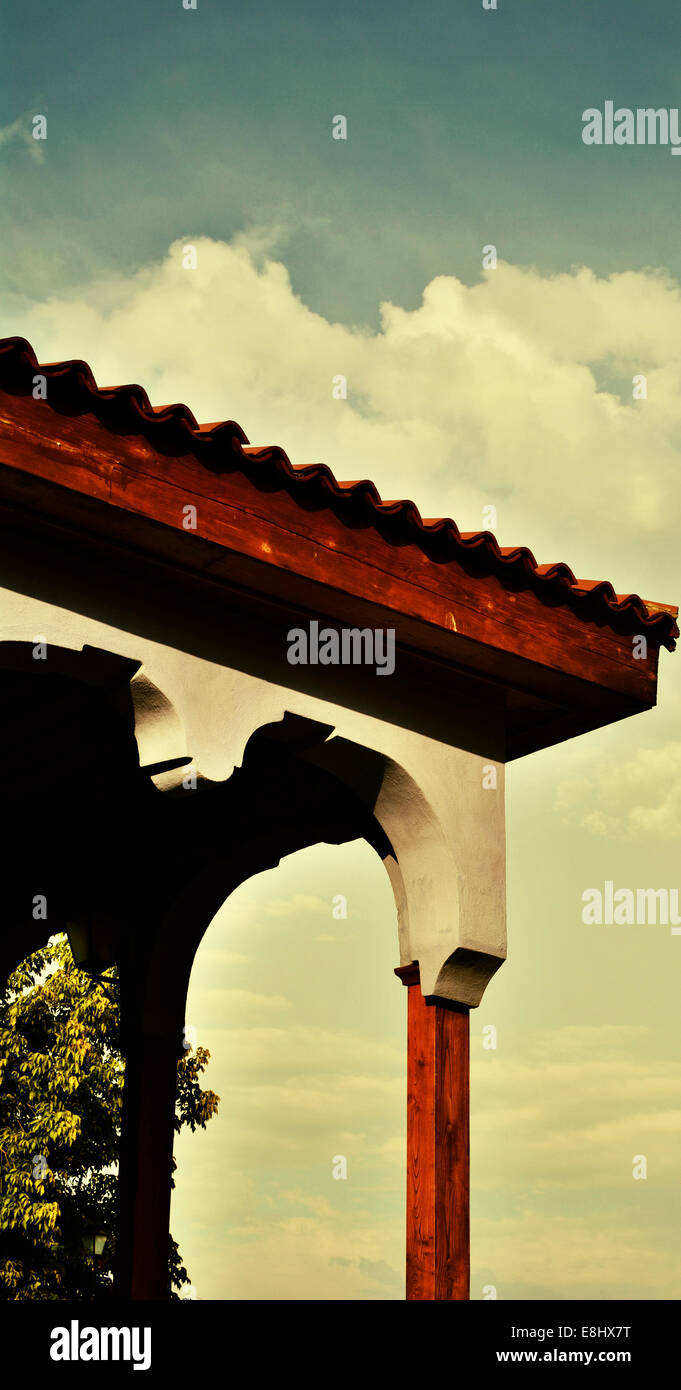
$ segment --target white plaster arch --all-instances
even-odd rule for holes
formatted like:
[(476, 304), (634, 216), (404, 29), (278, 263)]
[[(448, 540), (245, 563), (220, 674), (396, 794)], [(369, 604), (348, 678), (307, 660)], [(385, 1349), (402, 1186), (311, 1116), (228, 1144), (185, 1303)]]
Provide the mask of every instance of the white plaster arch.
[[(135, 715), (135, 736), (139, 751), (141, 766), (147, 766), (181, 757), (186, 752), (186, 737), (181, 718), (171, 701), (150, 679), (143, 665), (140, 670), (133, 678), (130, 685)], [(162, 791), (168, 785), (173, 785), (184, 773), (180, 772), (160, 774), (154, 778), (155, 783)]]
[[(444, 743), (416, 731), (304, 691), (283, 686), (228, 665), (229, 649), (220, 663), (13, 591), (0, 593), (0, 640), (34, 642), (39, 635), (55, 645), (79, 650), (87, 644), (142, 663), (131, 685), (141, 763), (191, 756), (197, 774), (214, 781), (225, 781), (240, 764), (249, 738), (262, 727), (282, 720), (287, 712), (333, 726), (333, 740), (371, 751), (383, 759), (383, 777), (373, 810), (395, 849), (397, 860), (385, 860), (397, 902), (401, 965), (419, 960), (422, 992), (471, 1006), (479, 1004), (486, 983), (505, 957), (505, 849), (503, 764), (497, 763), (496, 788), (486, 790), (483, 768), (495, 759), (467, 749), (463, 713), (452, 708), (451, 741)], [(183, 771), (156, 779), (160, 790), (182, 779)], [(456, 746), (460, 721), (462, 746)], [(342, 758), (337, 772), (343, 777)]]

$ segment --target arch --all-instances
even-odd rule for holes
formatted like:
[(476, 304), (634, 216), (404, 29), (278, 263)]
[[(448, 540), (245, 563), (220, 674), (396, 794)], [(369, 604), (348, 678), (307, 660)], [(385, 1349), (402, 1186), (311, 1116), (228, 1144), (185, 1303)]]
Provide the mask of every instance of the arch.
[[(232, 776), (233, 798), (221, 804), (220, 792), (228, 785), (201, 779), (197, 806), (203, 806), (200, 858), (192, 864), (191, 853), (197, 849), (196, 825), (182, 868), (181, 881), (154, 936), (145, 1004), (145, 1028), (158, 1035), (179, 1037), (184, 1025), (184, 1003), (194, 956), (213, 917), (235, 888), (251, 876), (277, 865), (283, 857), (316, 843), (341, 843), (363, 837), (382, 858), (396, 902), (400, 964), (419, 962), (422, 992), (470, 1006), (479, 1004), (486, 984), (505, 958), (467, 946), (460, 904), (466, 892), (466, 877), (456, 862), (437, 814), (412, 776), (392, 758), (333, 733), (332, 727), (287, 712), (281, 721), (255, 730), (246, 744), (241, 765)], [(228, 841), (225, 820), (228, 810), (239, 815), (236, 842)], [(166, 795), (174, 799), (185, 794), (177, 790)]]
[[(32, 660), (32, 640), (0, 643), (4, 703), (9, 711), (40, 678), (49, 703), (57, 689), (64, 708), (72, 701), (71, 717), (61, 729), (68, 746), (65, 766), (73, 767), (73, 744), (83, 739), (82, 710), (87, 704), (90, 765), (84, 765), (79, 786), (64, 772), (60, 789), (67, 815), (86, 842), (95, 810), (112, 853), (116, 846), (116, 876), (126, 873), (120, 858), (130, 854), (148, 883), (140, 907), (156, 917), (153, 971), (157, 998), (148, 1002), (153, 1031), (177, 1026), (177, 984), (181, 960), (188, 975), (193, 954), (213, 912), (240, 881), (298, 848), (330, 837), (331, 843), (364, 835), (382, 857), (396, 897), (401, 965), (419, 961), (422, 992), (475, 1007), (506, 952), (502, 929), (481, 942), (471, 924), (469, 807), (453, 781), (452, 807), (446, 826), (412, 773), (386, 752), (335, 733), (333, 725), (286, 710), (281, 718), (256, 728), (247, 740), (240, 765), (225, 781), (213, 782), (197, 770), (200, 794), (190, 808), (181, 781), (191, 759), (177, 698), (168, 696), (143, 662), (84, 644), (81, 649), (49, 645), (49, 661)], [(112, 960), (118, 946), (125, 952), (121, 923), (100, 905), (92, 914), (103, 959)], [(473, 904), (475, 919), (488, 906), (490, 920), (503, 925), (503, 875), (492, 870)], [(25, 954), (46, 939), (46, 930), (30, 922), (19, 949)], [(250, 816), (246, 845), (241, 825), (237, 848), (230, 850), (227, 817), (231, 810), (234, 824)], [(180, 885), (167, 892), (167, 864), (179, 865)], [(16, 962), (6, 933), (0, 952), (5, 968)], [(136, 952), (150, 925), (137, 912)], [(56, 899), (66, 912), (66, 886), (61, 873)], [(58, 858), (73, 871), (74, 857), (61, 846)], [(473, 837), (482, 844), (484, 828), (479, 814)], [(48, 814), (55, 824), (64, 819), (55, 805)], [(64, 748), (51, 750), (51, 758), (64, 760)], [(115, 893), (111, 907), (128, 912)], [(90, 879), (84, 870), (83, 900)], [(264, 788), (258, 805), (257, 778)], [(64, 929), (62, 917), (50, 929)], [(281, 805), (280, 825), (273, 804)]]
[[(349, 1237), (351, 1231), (363, 1243), (372, 1231), (377, 1259), (400, 1273), (403, 1287), (390, 1288), (390, 1297), (404, 1298), (404, 1213), (406, 1134), (405, 992), (395, 978), (395, 910), (391, 887), (381, 860), (363, 839), (340, 846), (319, 845), (284, 858), (279, 866), (241, 884), (213, 920), (194, 959), (187, 1003), (187, 1045), (210, 1049), (210, 1062), (200, 1084), (219, 1094), (220, 1108), (195, 1146), (189, 1133), (175, 1143), (175, 1183), (171, 1203), (171, 1227), (200, 1298), (227, 1299), (386, 1298), (387, 1294), (359, 1272)], [(288, 1224), (302, 1215), (319, 1219), (324, 1241), (292, 1236), (293, 1269), (289, 1266)], [(357, 1203), (352, 1196), (358, 1182), (385, 1195)], [(338, 1154), (347, 1157), (348, 1181), (333, 1181), (338, 1172)], [(353, 1270), (339, 1268), (332, 1256), (352, 1256)], [(195, 1227), (210, 1212), (210, 1237)], [(239, 1279), (245, 1243), (249, 1276)], [(253, 1222), (253, 1243), (239, 1229)], [(309, 1266), (300, 1244), (312, 1247)], [(269, 1275), (269, 1256), (273, 1254), (276, 1274)]]
[[(503, 803), (482, 791), (478, 755), (344, 708), (280, 689), (226, 667), (211, 667), (206, 688), (196, 689), (193, 659), (139, 642), (142, 658), (127, 656), (134, 639), (118, 634), (118, 653), (85, 644), (81, 650), (51, 646), (49, 664), (31, 659), (31, 641), (4, 644), (0, 654), (3, 694), (11, 706), (38, 687), (62, 716), (62, 744), (45, 728), (55, 789), (40, 822), (38, 842), (51, 850), (60, 912), (85, 927), (91, 950), (84, 964), (94, 971), (115, 959), (121, 982), (121, 1040), (126, 1062), (119, 1182), (119, 1295), (136, 1298), (161, 1297), (165, 1278), (177, 1058), (181, 1055), (186, 997), (194, 954), (213, 916), (237, 885), (305, 846), (365, 838), (384, 862), (396, 899), (401, 966), (419, 970), (409, 981), (410, 1013), (432, 1053), (427, 1090), (442, 1074), (447, 1048), (464, 1075), (463, 1033), (443, 1009), (458, 1009), (461, 1022), (505, 956), (503, 898)], [(447, 1244), (446, 1195), (439, 1194), (432, 1220)], [(190, 788), (182, 787), (181, 769), (190, 761), (195, 737), (201, 748)], [(30, 795), (21, 829), (35, 862), (36, 835), (29, 837)], [(447, 1171), (467, 1172), (465, 1144)], [(453, 1258), (460, 1290), (466, 1286), (461, 1251)], [(447, 1275), (442, 1297), (466, 1297)], [(77, 776), (69, 778), (69, 753), (77, 747)], [(205, 754), (210, 770), (228, 773), (213, 780), (201, 770)], [(440, 1005), (436, 1030), (434, 1011), (417, 1012), (430, 1001)], [(42, 939), (65, 925), (48, 921)], [(447, 1101), (435, 1095), (438, 1114)], [(432, 1048), (445, 1050), (436, 1064)]]

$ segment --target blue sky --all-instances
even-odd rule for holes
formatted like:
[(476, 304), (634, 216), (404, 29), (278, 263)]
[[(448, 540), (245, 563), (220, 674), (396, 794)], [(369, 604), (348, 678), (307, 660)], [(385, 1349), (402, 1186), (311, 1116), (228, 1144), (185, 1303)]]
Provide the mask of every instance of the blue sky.
[[(472, 284), (480, 275), (481, 246), (493, 241), (504, 259), (549, 272), (584, 263), (601, 274), (656, 265), (680, 272), (677, 226), (681, 169), (665, 150), (584, 148), (580, 139), (582, 109), (612, 99), (624, 105), (676, 105), (681, 95), (678, 66), (681, 14), (671, 0), (599, 5), (583, 0), (564, 6), (529, 0), (485, 12), (477, 2), (335, 6), (267, 3), (248, 8), (200, 0), (196, 11), (184, 11), (179, 1), (58, 6), (39, 0), (27, 11), (17, 4), (3, 7), (2, 46), (6, 56), (0, 103), (0, 127), (39, 112), (49, 117), (44, 163), (33, 161), (19, 142), (6, 149), (1, 218), (4, 287), (40, 294), (118, 269), (130, 272), (160, 255), (178, 237), (206, 235), (222, 240), (253, 224), (282, 226), (293, 287), (313, 309), (344, 322), (375, 324), (379, 302), (386, 298), (414, 308), (427, 281), (446, 272)], [(332, 141), (329, 125), (337, 112), (348, 116), (348, 142)]]

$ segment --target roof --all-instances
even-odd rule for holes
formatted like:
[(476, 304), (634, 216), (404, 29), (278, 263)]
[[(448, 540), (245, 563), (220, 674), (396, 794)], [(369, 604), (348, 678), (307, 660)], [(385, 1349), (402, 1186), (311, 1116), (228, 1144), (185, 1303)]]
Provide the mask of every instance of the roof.
[(608, 581), (579, 580), (566, 563), (539, 564), (527, 546), (501, 547), (490, 531), (462, 533), (452, 518), (423, 519), (412, 500), (383, 501), (371, 480), (340, 481), (326, 464), (295, 465), (279, 446), (253, 447), (240, 425), (230, 420), (201, 425), (184, 403), (153, 408), (144, 389), (139, 384), (99, 387), (88, 364), (77, 360), (40, 365), (30, 344), (20, 336), (0, 339), (0, 389), (21, 395), (32, 392), (34, 374), (43, 374), (49, 384), (47, 397), (52, 408), (64, 413), (93, 412), (105, 427), (120, 433), (137, 431), (164, 454), (191, 452), (213, 475), (237, 470), (267, 491), (285, 490), (305, 511), (329, 506), (346, 526), (373, 525), (387, 546), (401, 546), (411, 542), (439, 564), (452, 561), (482, 574), (495, 574), (505, 586), (529, 585), (539, 598), (552, 604), (566, 602), (584, 622), (607, 623), (631, 619), (626, 628), (642, 632), (653, 644), (674, 650), (679, 632), (676, 606), (643, 600), (635, 593), (619, 595)]
[[(0, 584), (129, 631), (146, 631), (166, 643), (290, 689), (301, 689), (338, 705), (350, 707), (495, 759), (511, 760), (655, 706), (660, 647), (675, 647), (677, 607), (616, 593), (610, 583), (578, 580), (566, 564), (540, 565), (528, 547), (500, 548), (491, 532), (462, 533), (451, 519), (424, 520), (411, 500), (383, 501), (371, 481), (340, 481), (325, 464), (295, 466), (280, 447), (255, 448), (233, 420), (201, 425), (184, 404), (154, 408), (140, 385), (100, 387), (83, 361), (41, 364), (23, 338), (0, 339)], [(292, 627), (322, 618), (336, 628), (393, 629), (397, 661), (390, 681), (379, 681), (369, 665), (290, 665), (287, 636)], [(45, 376), (47, 391), (34, 394), (36, 376)]]

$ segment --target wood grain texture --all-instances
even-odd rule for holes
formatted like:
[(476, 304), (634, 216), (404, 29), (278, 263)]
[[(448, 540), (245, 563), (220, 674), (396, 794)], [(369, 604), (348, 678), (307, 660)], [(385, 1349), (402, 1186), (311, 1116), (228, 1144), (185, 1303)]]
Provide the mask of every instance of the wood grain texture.
[(407, 1227), (406, 1300), (456, 1301), (469, 1299), (470, 1260), (469, 1187), (469, 1012), (466, 1007), (425, 1000), (418, 982), (412, 983), (398, 970), (408, 988), (407, 1137)]
[[(346, 526), (328, 505), (305, 509), (284, 489), (273, 490), (236, 470), (214, 476), (190, 453), (166, 458), (141, 435), (113, 435), (91, 414), (68, 417), (50, 410), (45, 402), (0, 393), (0, 463), (174, 529), (183, 543), (187, 566), (207, 564), (212, 574), (233, 574), (233, 556), (256, 560), (282, 578), (304, 578), (343, 594), (380, 605), (390, 613), (431, 625), (443, 635), (456, 661), (462, 638), (504, 654), (511, 654), (546, 670), (568, 674), (648, 705), (654, 704), (658, 651), (651, 641), (647, 662), (632, 659), (631, 615), (607, 623), (585, 620), (571, 604), (547, 593), (544, 602), (527, 581), (470, 571), (459, 563), (438, 563), (415, 544), (388, 545), (377, 526), (366, 521)], [(197, 531), (183, 530), (184, 507), (189, 501), (197, 507)], [(209, 558), (205, 543), (223, 550)]]
[(434, 1045), (435, 1205), (435, 1300), (467, 1300), (469, 1296), (470, 1272), (470, 1203), (469, 1182), (470, 1160), (469, 1119), (469, 1012), (467, 1008), (441, 1004), (425, 1005), (435, 1017), (433, 1028), (435, 1035)]
[(435, 1265), (436, 1261), (435, 1196), (436, 1159), (435, 1148), (435, 1048), (434, 1011), (426, 1008), (419, 984), (408, 986), (407, 1089), (407, 1223), (406, 1300), (431, 1300), (435, 1298)]
[(163, 1300), (169, 1297), (168, 1248), (177, 1064), (177, 1048), (163, 1041), (137, 1037), (126, 1058), (121, 1141), (119, 1154), (117, 1298), (127, 1300)]

